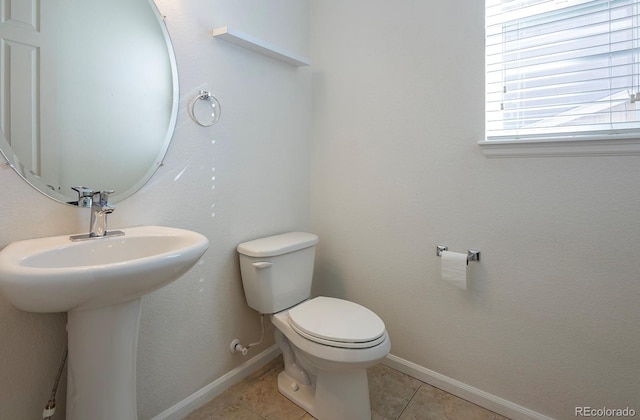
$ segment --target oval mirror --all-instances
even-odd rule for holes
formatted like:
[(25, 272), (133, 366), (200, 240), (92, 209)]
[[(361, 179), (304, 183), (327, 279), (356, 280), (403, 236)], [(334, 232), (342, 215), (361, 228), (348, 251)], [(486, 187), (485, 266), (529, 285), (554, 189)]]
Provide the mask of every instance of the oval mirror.
[(44, 1), (6, 0), (4, 18), (0, 23), (0, 150), (10, 165), (29, 183), (48, 196), (62, 202), (76, 204), (78, 197), (71, 187), (83, 185), (94, 190), (114, 189), (111, 201), (122, 200), (137, 191), (153, 174), (162, 162), (174, 130), (179, 100), (176, 62), (169, 36), (163, 20), (152, 0), (50, 0)]

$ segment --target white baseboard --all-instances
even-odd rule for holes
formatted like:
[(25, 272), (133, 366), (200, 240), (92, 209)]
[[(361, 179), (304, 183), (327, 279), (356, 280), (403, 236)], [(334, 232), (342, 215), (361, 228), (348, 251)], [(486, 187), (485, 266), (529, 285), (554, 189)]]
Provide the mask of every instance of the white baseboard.
[[(514, 420), (553, 420), (553, 419), (531, 410), (436, 372), (394, 355), (390, 354), (381, 363), (431, 385), (497, 413)], [(151, 420), (178, 420), (182, 419), (220, 394), (270, 362), (280, 354), (280, 350), (275, 344), (270, 347), (178, 403), (152, 418)]]
[(383, 364), (431, 385), (492, 411), (514, 420), (553, 420), (553, 419), (531, 410), (451, 378), (391, 354), (389, 354), (382, 362)]
[(280, 349), (275, 344), (224, 375), (197, 391), (193, 394), (166, 410), (152, 418), (151, 420), (179, 420), (184, 418), (190, 413), (208, 402), (232, 386), (239, 382), (271, 361), (280, 354)]

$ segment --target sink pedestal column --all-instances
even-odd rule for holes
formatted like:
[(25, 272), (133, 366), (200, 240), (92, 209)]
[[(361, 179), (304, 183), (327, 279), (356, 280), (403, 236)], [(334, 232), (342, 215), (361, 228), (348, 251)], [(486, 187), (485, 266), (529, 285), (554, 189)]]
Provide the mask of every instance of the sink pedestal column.
[(137, 420), (136, 393), (136, 363), (141, 297), (135, 300), (96, 309), (69, 311), (67, 324), (69, 352), (67, 402), (67, 420)]

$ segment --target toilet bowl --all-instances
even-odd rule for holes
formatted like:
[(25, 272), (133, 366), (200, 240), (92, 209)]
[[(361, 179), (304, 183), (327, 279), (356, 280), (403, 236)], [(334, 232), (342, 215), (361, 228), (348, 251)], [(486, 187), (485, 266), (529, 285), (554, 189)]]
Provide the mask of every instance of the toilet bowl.
[(302, 232), (293, 232), (243, 243), (238, 246), (243, 284), (249, 306), (264, 314), (270, 314), (272, 323), (276, 327), (275, 340), (283, 355), (285, 369), (278, 376), (278, 388), (281, 393), (319, 420), (363, 420), (371, 418), (368, 382), (366, 369), (376, 364), (386, 357), (390, 350), (390, 341), (383, 321), (372, 311), (356, 303), (341, 299), (321, 296), (309, 300), (314, 258), (314, 249), (318, 239), (316, 235)]
[(316, 297), (287, 310), (271, 315), (272, 322), (292, 344), (304, 352), (315, 367), (324, 369), (368, 368), (386, 356), (390, 348), (389, 340), (382, 320), (374, 313), (361, 305), (345, 300), (327, 297)]
[[(382, 321), (372, 312), (361, 306), (351, 302), (327, 297), (319, 297), (302, 303), (293, 308), (272, 315), (271, 319), (276, 329), (276, 341), (283, 353), (285, 370), (278, 375), (278, 388), (281, 393), (318, 419), (371, 419), (370, 404), (366, 369), (376, 364), (386, 357), (390, 350), (390, 342)], [(345, 309), (365, 310), (370, 319), (349, 319), (341, 316), (345, 314), (354, 316), (353, 312)], [(323, 322), (323, 318), (312, 319), (310, 314), (322, 312), (324, 306), (326, 321), (341, 317), (342, 323)], [(313, 322), (303, 324), (306, 331), (302, 330), (298, 324), (300, 320)], [(310, 316), (305, 319), (300, 313)], [(336, 306), (343, 310), (336, 312)], [(353, 334), (346, 334), (350, 328)], [(314, 330), (308, 327), (319, 327)], [(337, 331), (330, 328), (337, 327)]]

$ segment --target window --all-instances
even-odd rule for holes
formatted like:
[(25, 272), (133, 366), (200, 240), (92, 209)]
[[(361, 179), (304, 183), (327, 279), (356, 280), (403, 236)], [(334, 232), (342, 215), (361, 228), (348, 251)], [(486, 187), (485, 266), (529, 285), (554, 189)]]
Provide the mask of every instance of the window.
[(481, 143), (504, 141), (533, 143), (542, 141), (640, 138), (640, 0), (486, 0), (486, 127), (487, 141)]

